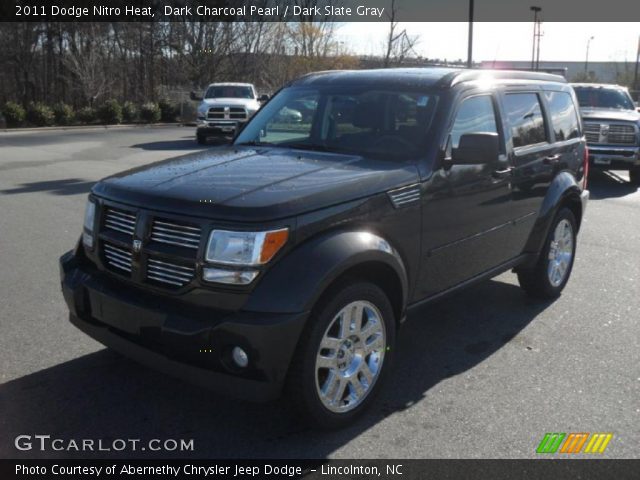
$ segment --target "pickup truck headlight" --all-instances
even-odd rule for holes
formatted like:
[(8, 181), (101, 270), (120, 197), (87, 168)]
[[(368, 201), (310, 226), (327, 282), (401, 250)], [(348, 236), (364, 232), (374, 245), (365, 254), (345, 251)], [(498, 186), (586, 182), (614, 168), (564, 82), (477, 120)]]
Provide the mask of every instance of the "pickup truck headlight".
[(94, 233), (95, 215), (96, 207), (95, 203), (90, 200), (88, 200), (86, 205), (84, 218), (83, 229), (83, 236), (82, 234), (83, 243), (87, 248), (92, 249), (94, 242)]
[[(285, 244), (288, 238), (288, 228), (276, 230), (257, 232), (247, 232), (215, 230), (211, 233), (208, 243), (205, 258), (207, 262), (237, 267), (246, 267), (262, 265), (270, 261)], [(219, 268), (210, 266), (203, 268), (203, 279), (208, 282), (241, 285), (249, 285), (258, 275), (260, 270), (241, 268)]]

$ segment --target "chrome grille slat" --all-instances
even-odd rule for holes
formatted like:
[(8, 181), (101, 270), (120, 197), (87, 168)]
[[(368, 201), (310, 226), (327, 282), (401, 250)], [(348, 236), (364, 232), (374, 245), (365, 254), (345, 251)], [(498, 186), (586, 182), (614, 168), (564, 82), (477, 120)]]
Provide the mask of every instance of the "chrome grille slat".
[(195, 268), (170, 263), (165, 261), (161, 261), (153, 258), (149, 258), (147, 268), (147, 279), (180, 287), (185, 285), (191, 281), (195, 273)]
[(104, 243), (104, 255), (107, 262), (109, 266), (122, 270), (129, 272), (133, 271), (132, 270), (132, 258), (131, 253), (123, 249), (107, 243)]
[(106, 229), (114, 230), (133, 236), (135, 230), (136, 220), (136, 215), (132, 213), (111, 207), (106, 207), (104, 225)]
[(184, 284), (180, 282), (177, 282), (163, 278), (152, 275), (148, 275), (148, 279), (156, 280), (156, 281), (180, 287)]
[(153, 223), (151, 234), (151, 240), (156, 242), (180, 246), (197, 250), (199, 248), (201, 233), (201, 229), (190, 225), (175, 223), (164, 220), (159, 220), (155, 219)]
[(192, 274), (193, 274), (194, 270), (194, 268), (173, 264), (150, 258), (148, 263), (163, 266), (167, 266), (172, 267), (177, 269), (181, 269)]
[[(175, 230), (172, 230), (166, 227), (164, 227), (156, 225), (155, 229), (156, 231), (167, 232), (172, 233), (170, 232), (175, 232)], [(197, 233), (193, 233), (185, 231), (181, 233), (184, 235), (190, 236), (194, 237), (199, 238), (201, 234)]]

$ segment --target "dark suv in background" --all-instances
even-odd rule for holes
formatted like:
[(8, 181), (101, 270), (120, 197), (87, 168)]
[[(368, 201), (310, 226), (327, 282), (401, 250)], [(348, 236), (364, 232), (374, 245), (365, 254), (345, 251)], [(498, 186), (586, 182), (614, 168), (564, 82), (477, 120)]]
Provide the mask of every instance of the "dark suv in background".
[[(308, 75), (287, 85), (254, 116), (229, 146), (180, 157), (114, 175), (97, 183), (89, 196), (82, 235), (75, 249), (61, 257), (62, 288), (72, 323), (95, 339), (143, 363), (202, 385), (256, 400), (277, 398), (283, 389), (298, 409), (317, 426), (327, 428), (345, 425), (369, 406), (392, 368), (397, 330), (409, 311), (480, 280), (514, 269), (526, 293), (551, 299), (559, 295), (569, 279), (575, 256), (576, 238), (586, 206), (587, 154), (574, 91), (561, 77), (541, 73), (481, 71), (427, 68), (326, 72)], [(282, 113), (301, 107), (306, 106), (299, 122), (282, 122)]]
[(572, 84), (579, 102), (590, 155), (590, 162), (593, 167), (610, 170), (628, 170), (631, 182), (635, 185), (640, 185), (640, 114), (627, 89), (621, 86), (605, 84)]

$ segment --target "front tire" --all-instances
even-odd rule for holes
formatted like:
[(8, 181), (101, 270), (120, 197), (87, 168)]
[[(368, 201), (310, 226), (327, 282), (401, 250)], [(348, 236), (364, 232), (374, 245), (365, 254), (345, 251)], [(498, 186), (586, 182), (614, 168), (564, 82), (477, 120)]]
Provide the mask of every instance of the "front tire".
[(206, 145), (207, 143), (207, 136), (203, 134), (198, 133), (196, 136), (196, 140), (199, 145)]
[(534, 297), (550, 299), (558, 297), (568, 281), (571, 273), (574, 261), (576, 244), (577, 224), (574, 214), (567, 208), (562, 208), (558, 213), (555, 218), (544, 246), (536, 265), (532, 268), (518, 271), (518, 278), (520, 285), (526, 293)]
[(312, 426), (322, 429), (340, 428), (352, 422), (372, 404), (391, 367), (394, 352), (395, 336), (395, 320), (392, 307), (385, 293), (375, 284), (359, 282), (342, 284), (329, 292), (313, 311), (292, 362), (287, 382), (287, 393), (290, 401)]
[(632, 168), (631, 168), (629, 172), (630, 179), (630, 183), (635, 186), (640, 186), (640, 166), (636, 166)]

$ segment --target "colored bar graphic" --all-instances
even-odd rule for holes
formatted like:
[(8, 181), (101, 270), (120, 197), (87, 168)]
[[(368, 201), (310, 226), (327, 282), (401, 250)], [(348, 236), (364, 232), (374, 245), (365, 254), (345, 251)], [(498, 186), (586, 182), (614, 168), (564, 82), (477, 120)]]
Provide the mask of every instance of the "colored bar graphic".
[(585, 450), (585, 453), (600, 454), (604, 453), (605, 450), (613, 435), (610, 433), (594, 433), (591, 438)]
[(547, 433), (539, 445), (536, 451), (538, 453), (546, 453), (551, 454), (556, 452), (566, 435), (565, 433)]
[(583, 433), (546, 433), (539, 445), (536, 452), (540, 454), (553, 454), (557, 452), (565, 454), (576, 454), (581, 452), (586, 442), (587, 445), (583, 453), (598, 454), (602, 454), (606, 449), (613, 436), (613, 433), (595, 433), (591, 434), (582, 432)]

